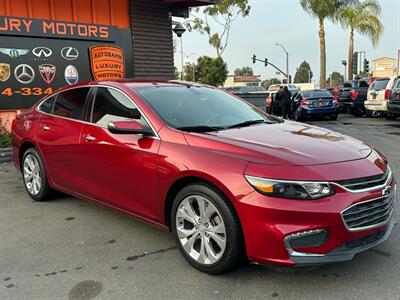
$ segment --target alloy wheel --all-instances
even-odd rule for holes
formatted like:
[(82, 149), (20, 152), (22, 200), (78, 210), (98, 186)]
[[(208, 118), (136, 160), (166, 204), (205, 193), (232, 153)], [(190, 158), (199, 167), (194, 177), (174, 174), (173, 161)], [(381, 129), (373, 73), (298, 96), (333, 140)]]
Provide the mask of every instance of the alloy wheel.
[(36, 157), (31, 154), (29, 154), (24, 158), (23, 169), (24, 183), (29, 193), (35, 196), (39, 194), (41, 190), (42, 182), (41, 171), (39, 163)]
[(227, 241), (226, 228), (222, 216), (214, 204), (204, 197), (196, 195), (192, 195), (185, 198), (180, 204), (176, 213), (176, 229), (179, 240), (185, 252), (194, 260), (199, 264), (208, 265), (216, 264), (222, 257), (226, 249)]

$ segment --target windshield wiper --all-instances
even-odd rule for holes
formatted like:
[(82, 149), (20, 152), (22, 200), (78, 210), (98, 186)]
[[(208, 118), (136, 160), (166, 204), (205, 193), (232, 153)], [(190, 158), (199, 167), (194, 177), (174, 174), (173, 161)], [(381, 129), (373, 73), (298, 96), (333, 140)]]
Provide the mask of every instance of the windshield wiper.
[(193, 132), (203, 133), (204, 132), (218, 131), (222, 129), (226, 129), (223, 127), (218, 127), (212, 126), (201, 125), (197, 126), (191, 126), (181, 127), (175, 128), (182, 131)]
[(260, 120), (251, 120), (247, 121), (232, 125), (227, 127), (227, 129), (231, 129), (235, 128), (251, 126), (252, 125), (265, 123), (272, 124), (272, 122), (267, 122), (267, 121), (263, 119), (258, 119)]

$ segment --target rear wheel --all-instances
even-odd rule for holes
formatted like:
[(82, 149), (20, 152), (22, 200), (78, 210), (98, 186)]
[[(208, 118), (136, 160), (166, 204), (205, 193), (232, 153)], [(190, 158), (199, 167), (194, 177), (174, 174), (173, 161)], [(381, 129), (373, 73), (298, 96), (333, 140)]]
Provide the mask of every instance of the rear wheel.
[(39, 154), (35, 148), (29, 148), (24, 154), (22, 161), (22, 169), (24, 185), (29, 195), (33, 200), (38, 201), (44, 201), (49, 200), (52, 191), (48, 184), (47, 178), (43, 163), (41, 158)]
[(228, 202), (223, 195), (209, 185), (199, 183), (187, 186), (179, 192), (174, 201), (171, 218), (171, 227), (173, 235), (180, 250), (185, 259), (193, 266), (200, 271), (210, 274), (220, 274), (230, 271), (238, 265), (243, 254), (243, 241), (240, 223), (232, 207)]

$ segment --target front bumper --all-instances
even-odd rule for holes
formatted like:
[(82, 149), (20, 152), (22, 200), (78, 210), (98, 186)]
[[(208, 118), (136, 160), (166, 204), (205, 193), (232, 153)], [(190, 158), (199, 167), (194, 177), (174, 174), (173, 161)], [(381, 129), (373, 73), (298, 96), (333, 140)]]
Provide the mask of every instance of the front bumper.
[[(237, 209), (242, 225), (245, 237), (247, 255), (252, 262), (263, 264), (270, 264), (282, 266), (299, 266), (316, 265), (351, 260), (356, 254), (367, 250), (386, 241), (393, 230), (395, 223), (392, 215), (394, 208), (385, 222), (360, 230), (352, 230), (347, 227), (341, 213), (355, 205), (363, 204), (372, 200), (382, 198), (382, 190), (378, 190), (359, 193), (353, 193), (337, 187), (337, 193), (327, 198), (311, 201), (291, 200), (267, 197), (256, 192), (250, 194), (241, 199), (237, 205)], [(316, 246), (305, 245), (292, 248), (287, 241), (287, 237), (309, 231), (317, 231), (322, 229), (327, 232), (327, 239)], [(394, 191), (393, 198), (393, 207), (397, 196), (394, 179), (392, 180), (391, 187)]]

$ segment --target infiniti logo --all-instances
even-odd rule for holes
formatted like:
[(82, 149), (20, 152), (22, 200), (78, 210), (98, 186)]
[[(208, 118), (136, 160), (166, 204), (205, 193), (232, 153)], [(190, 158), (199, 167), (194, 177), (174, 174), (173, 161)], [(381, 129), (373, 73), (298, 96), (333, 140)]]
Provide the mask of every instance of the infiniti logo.
[(36, 57), (41, 58), (47, 58), (51, 56), (52, 54), (52, 50), (48, 48), (44, 47), (37, 47), (33, 49), (32, 52)]
[(78, 58), (79, 57), (79, 53), (77, 49), (72, 47), (64, 47), (61, 51), (61, 55), (64, 59), (69, 60), (74, 60)]
[(35, 77), (35, 73), (32, 67), (26, 64), (21, 64), (17, 66), (14, 71), (14, 75), (17, 81), (23, 84), (27, 84), (31, 83), (34, 79)]

